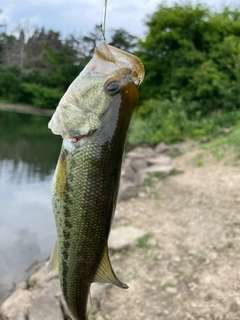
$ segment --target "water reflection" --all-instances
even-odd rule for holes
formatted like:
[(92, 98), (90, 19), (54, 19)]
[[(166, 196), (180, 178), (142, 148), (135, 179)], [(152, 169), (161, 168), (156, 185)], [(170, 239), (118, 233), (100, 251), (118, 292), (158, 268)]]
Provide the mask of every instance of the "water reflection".
[(0, 301), (8, 295), (14, 284), (25, 279), (29, 273), (25, 271), (31, 263), (36, 260), (40, 261), (45, 260), (51, 251), (55, 240), (55, 229), (53, 215), (51, 209), (50, 199), (51, 181), (60, 149), (61, 139), (53, 135), (47, 128), (48, 118), (44, 117), (19, 114), (8, 112), (0, 112), (0, 229)]
[[(48, 179), (48, 175), (43, 173), (42, 171), (42, 167), (39, 165), (33, 164), (29, 164), (22, 161), (2, 160), (0, 160), (0, 179), (5, 181), (7, 183), (18, 184), (18, 185), (22, 184), (31, 183), (37, 181), (44, 181), (47, 177)], [(49, 175), (52, 171), (53, 170), (49, 170)]]

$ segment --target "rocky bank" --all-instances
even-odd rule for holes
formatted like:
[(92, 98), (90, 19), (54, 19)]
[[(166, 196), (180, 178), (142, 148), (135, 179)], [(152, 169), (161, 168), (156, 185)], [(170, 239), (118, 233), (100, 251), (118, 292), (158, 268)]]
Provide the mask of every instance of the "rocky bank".
[[(17, 285), (15, 291), (0, 305), (0, 320), (65, 320), (70, 319), (68, 313), (65, 303), (62, 297), (57, 273), (52, 275), (46, 275), (46, 262), (38, 271), (33, 274), (24, 282)], [(119, 195), (119, 201), (125, 201), (138, 196), (143, 184), (149, 184), (155, 175), (165, 177), (173, 173), (175, 174), (179, 171), (171, 165), (171, 157), (178, 155), (182, 152), (178, 146), (169, 146), (162, 142), (154, 148), (147, 146), (140, 146), (132, 150), (126, 154), (123, 165), (121, 179)], [(121, 226), (112, 229), (109, 239), (109, 248), (112, 256), (121, 254), (121, 252), (137, 245), (139, 241), (148, 235), (146, 231), (133, 225)], [(89, 315), (99, 320), (103, 318), (96, 312), (101, 309), (101, 304), (105, 297), (110, 285), (106, 284), (93, 284), (91, 288), (91, 302), (89, 302)]]

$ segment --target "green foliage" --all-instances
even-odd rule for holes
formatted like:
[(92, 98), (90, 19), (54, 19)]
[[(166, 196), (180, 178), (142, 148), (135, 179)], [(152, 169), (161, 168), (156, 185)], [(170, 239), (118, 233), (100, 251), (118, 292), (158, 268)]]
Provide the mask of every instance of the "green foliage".
[[(18, 36), (0, 31), (0, 99), (8, 102), (33, 104), (33, 105), (46, 108), (55, 108), (64, 93), (70, 84), (79, 74), (91, 58), (95, 48), (96, 42), (102, 39), (102, 32), (100, 26), (96, 26), (94, 31), (83, 37), (77, 38), (72, 35), (68, 36), (65, 40), (62, 40), (60, 33), (52, 30), (46, 31), (44, 28), (35, 30), (31, 36), (26, 37), (25, 31), (21, 29)], [(125, 50), (132, 50), (136, 44), (136, 38), (125, 31), (121, 29), (112, 31), (110, 42), (113, 45), (119, 45)]]
[(130, 129), (129, 136), (128, 140), (130, 144), (135, 144), (145, 142), (152, 144), (156, 144), (160, 141), (165, 141), (171, 143), (178, 141), (184, 138), (189, 129), (189, 122), (187, 119), (186, 112), (184, 111), (183, 104), (181, 100), (177, 99), (173, 102), (167, 99), (161, 101), (155, 99), (151, 99), (144, 102), (139, 111), (134, 117)]
[[(225, 129), (234, 126), (240, 119), (240, 9), (223, 8), (221, 12), (212, 12), (206, 5), (175, 4), (172, 6), (160, 5), (156, 11), (146, 19), (146, 25), (148, 29), (146, 38), (139, 41), (138, 50), (134, 53), (140, 57), (145, 66), (146, 76), (140, 87), (140, 105), (134, 117), (128, 138), (131, 144), (146, 142), (151, 144), (155, 144), (163, 140), (169, 143), (180, 141), (187, 137), (194, 138), (199, 138), (205, 141), (218, 135), (224, 135)], [(93, 53), (96, 42), (102, 38), (102, 32), (100, 26), (96, 26), (94, 30), (85, 36), (78, 38), (71, 35), (63, 40), (59, 32), (51, 30), (37, 29), (30, 37), (26, 37), (24, 30), (20, 31), (18, 36), (0, 32), (0, 99), (11, 102), (32, 104), (41, 107), (54, 108), (69, 85), (89, 61)], [(129, 34), (124, 30), (112, 30), (111, 37), (108, 42), (127, 51), (132, 51), (136, 46), (136, 37)]]
[(239, 147), (240, 147), (240, 124), (238, 124), (238, 125), (234, 131), (229, 135), (227, 141), (228, 139), (228, 144), (233, 145)]
[(113, 30), (112, 34), (111, 41), (109, 44), (118, 48), (125, 51), (131, 52), (136, 47), (137, 41), (137, 37), (129, 34), (128, 32), (123, 29), (118, 29), (120, 30)]
[(33, 104), (33, 105), (45, 108), (49, 108), (49, 107), (53, 109), (58, 105), (60, 98), (61, 100), (62, 93), (59, 89), (55, 88), (48, 88), (37, 84), (31, 83), (23, 83), (22, 85), (22, 89), (23, 93), (25, 96), (25, 101)]
[(203, 153), (199, 153), (194, 157), (193, 162), (193, 164), (199, 167), (203, 166), (204, 162), (204, 155)]
[(156, 178), (160, 180), (164, 179), (165, 175), (162, 173), (150, 173), (146, 179), (144, 181), (142, 185), (144, 186), (142, 187), (152, 187), (153, 183), (153, 179)]
[(207, 140), (218, 135), (223, 135), (226, 129), (234, 125), (239, 121), (240, 111), (240, 10), (225, 8), (219, 14), (211, 11), (205, 5), (176, 4), (171, 7), (160, 5), (157, 11), (147, 19), (146, 24), (148, 31), (146, 39), (139, 42), (139, 47), (137, 54), (145, 65), (146, 75), (144, 82), (140, 87), (140, 105), (131, 127), (129, 138), (129, 142), (133, 144), (144, 142), (155, 144), (160, 141), (173, 142), (180, 141), (187, 137)]
[(184, 5), (176, 4), (172, 7), (160, 6), (154, 14), (148, 18), (146, 24), (149, 29), (146, 39), (140, 42), (138, 53), (146, 68), (146, 77), (141, 89), (140, 101), (151, 98), (172, 99), (172, 89), (176, 96), (189, 105), (186, 109), (187, 114), (192, 117), (198, 111), (204, 116), (209, 114), (213, 111), (220, 110), (228, 111), (240, 108), (240, 89), (239, 85), (240, 67), (240, 13), (239, 9), (231, 10), (225, 7), (221, 13), (211, 12), (206, 6), (200, 5), (193, 6), (188, 4)]
[(147, 233), (147, 234), (138, 240), (138, 242), (137, 246), (140, 248), (144, 249), (148, 249), (152, 247), (152, 246), (149, 242), (149, 240), (153, 238), (153, 234), (151, 233)]
[(189, 117), (186, 108), (194, 108), (194, 102), (188, 105), (179, 99), (174, 99), (174, 101), (170, 101), (169, 99), (161, 100), (151, 99), (144, 102), (134, 115), (130, 128), (128, 138), (128, 142), (133, 145), (145, 142), (151, 144), (156, 144), (161, 141), (164, 141), (168, 143), (173, 143), (186, 139), (184, 138), (203, 139), (203, 141), (207, 141), (218, 136), (224, 135), (234, 126), (240, 122), (240, 110), (234, 110), (226, 112), (220, 110), (214, 111), (210, 114), (208, 116), (202, 117), (201, 113), (196, 112), (194, 116)]
[(0, 65), (0, 98), (5, 100), (8, 101), (17, 102), (21, 97), (20, 83), (19, 81), (20, 73), (19, 69), (15, 66), (7, 68), (4, 68), (6, 67)]
[(188, 136), (191, 138), (203, 138), (201, 137), (210, 138), (214, 138), (218, 136), (224, 135), (227, 130), (228, 132), (230, 128), (237, 124), (240, 119), (240, 110), (235, 110), (227, 112), (217, 110), (208, 115), (209, 116), (202, 117), (201, 114), (196, 114), (194, 118), (189, 120), (190, 129)]
[(59, 100), (69, 85), (82, 69), (85, 64), (81, 65), (76, 48), (77, 40), (70, 37), (64, 41), (61, 40), (60, 33), (51, 30), (47, 32), (43, 29), (37, 30), (26, 41), (24, 30), (20, 31), (19, 37), (2, 33), (0, 37), (2, 45), (0, 69), (0, 99), (6, 101), (16, 103), (26, 103), (47, 108), (54, 108), (58, 104)]

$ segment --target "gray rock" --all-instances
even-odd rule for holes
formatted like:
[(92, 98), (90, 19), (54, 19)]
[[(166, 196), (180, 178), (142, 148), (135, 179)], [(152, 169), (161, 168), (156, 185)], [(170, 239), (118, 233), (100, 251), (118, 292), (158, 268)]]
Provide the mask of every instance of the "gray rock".
[(131, 181), (133, 182), (135, 179), (135, 174), (136, 174), (130, 166), (125, 167), (122, 171), (122, 173), (121, 178), (126, 180)]
[(112, 230), (111, 230), (109, 238), (108, 243), (109, 248), (113, 250), (120, 250), (133, 244), (138, 240), (147, 234), (147, 232), (141, 229), (129, 226), (121, 226), (123, 227), (116, 228)]
[(151, 158), (147, 160), (147, 163), (151, 165), (154, 164), (156, 164), (166, 166), (170, 165), (171, 161), (171, 158), (169, 156), (165, 155), (161, 155), (154, 158)]
[(144, 172), (151, 173), (161, 173), (165, 175), (167, 175), (171, 173), (171, 171), (175, 168), (171, 166), (156, 165), (158, 164), (151, 166), (145, 169)]
[(137, 187), (141, 187), (143, 183), (148, 176), (148, 173), (143, 171), (140, 171), (136, 173), (135, 178), (135, 183)]
[(170, 149), (168, 152), (168, 155), (172, 157), (176, 156), (182, 153), (182, 151), (180, 147), (178, 146), (174, 146), (171, 148)]
[(155, 156), (156, 156), (156, 154), (154, 150), (150, 147), (137, 147), (131, 151), (127, 154), (127, 158), (133, 159), (132, 158), (140, 159), (144, 159), (151, 158)]
[(147, 167), (147, 163), (145, 159), (132, 159), (132, 161), (130, 163), (131, 167), (135, 172), (145, 169)]
[(155, 148), (155, 151), (157, 154), (164, 153), (168, 151), (169, 151), (169, 146), (164, 142), (159, 143)]
[(167, 292), (171, 294), (176, 294), (177, 293), (177, 289), (174, 287), (167, 286), (165, 290)]
[[(20, 312), (20, 313), (8, 319), (9, 320), (26, 320), (26, 314), (22, 312)], [(1, 316), (0, 318), (1, 320)]]
[(131, 151), (126, 155), (127, 159), (131, 159), (132, 161), (133, 157), (135, 159), (144, 159), (145, 157), (145, 155), (141, 153), (134, 150)]
[(29, 277), (27, 281), (28, 286), (33, 287), (40, 288), (44, 288), (48, 282), (57, 277), (59, 277), (58, 276), (57, 272), (52, 273), (51, 275), (47, 274), (47, 261), (43, 266)]
[(40, 292), (35, 298), (32, 304), (29, 309), (29, 313), (28, 314), (29, 320), (64, 320), (64, 317), (62, 312), (60, 302), (55, 296), (60, 289), (60, 287), (58, 279), (53, 279), (47, 286), (47, 287), (40, 291)]
[(29, 307), (32, 301), (32, 297), (31, 293), (27, 290), (25, 290), (18, 288), (3, 302), (0, 309), (0, 313), (2, 317), (8, 319), (12, 319), (16, 318), (19, 314), (26, 314)]
[(110, 284), (94, 283), (91, 286), (90, 290), (91, 298), (91, 300), (89, 296), (88, 307), (89, 308), (91, 308), (91, 304), (92, 302), (92, 306), (95, 311), (99, 310), (101, 306), (101, 301), (106, 295), (106, 291)]
[(15, 289), (19, 289), (17, 288), (22, 289), (27, 289), (27, 283), (25, 282), (21, 282), (17, 284)]
[(126, 200), (133, 197), (137, 197), (139, 190), (139, 189), (136, 185), (136, 184), (131, 182), (127, 182), (122, 179), (120, 183), (120, 186), (118, 200), (121, 201)]

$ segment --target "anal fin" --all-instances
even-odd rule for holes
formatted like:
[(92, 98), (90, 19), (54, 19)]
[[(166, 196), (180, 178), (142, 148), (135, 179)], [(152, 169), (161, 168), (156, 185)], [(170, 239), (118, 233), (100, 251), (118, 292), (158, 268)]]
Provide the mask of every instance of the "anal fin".
[(50, 274), (54, 271), (58, 269), (58, 243), (57, 240), (54, 246), (54, 248), (51, 254), (49, 262), (48, 261), (47, 273)]
[(111, 265), (109, 258), (107, 245), (106, 244), (104, 251), (102, 259), (98, 269), (94, 277), (93, 283), (94, 282), (111, 283), (121, 288), (126, 289), (129, 287), (124, 283), (119, 280), (115, 274)]

